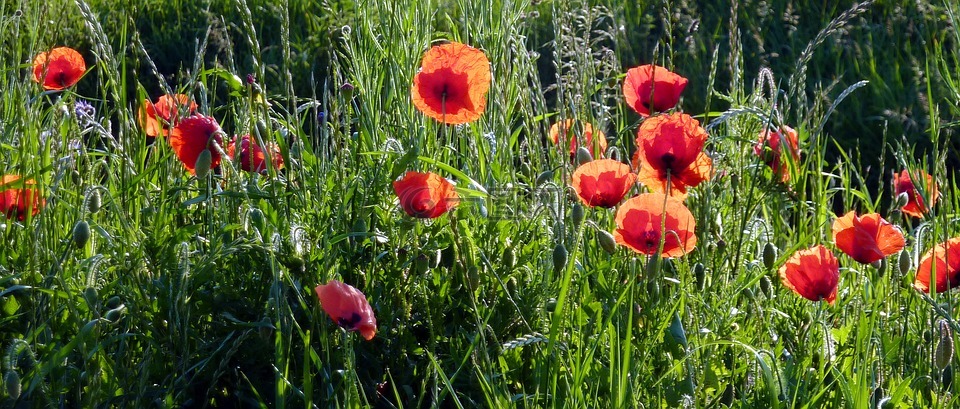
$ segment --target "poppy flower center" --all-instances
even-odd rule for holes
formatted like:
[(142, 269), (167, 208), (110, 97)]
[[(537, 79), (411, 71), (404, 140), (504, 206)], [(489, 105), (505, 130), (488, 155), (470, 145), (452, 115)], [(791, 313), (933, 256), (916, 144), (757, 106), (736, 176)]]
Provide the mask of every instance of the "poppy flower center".
[(354, 328), (361, 322), (362, 318), (359, 313), (353, 312), (350, 317), (342, 317), (338, 319), (338, 324), (342, 327), (350, 329)]
[(651, 250), (655, 249), (659, 246), (660, 238), (659, 232), (651, 230), (647, 230), (642, 233), (640, 237), (641, 242), (645, 247), (646, 249)]

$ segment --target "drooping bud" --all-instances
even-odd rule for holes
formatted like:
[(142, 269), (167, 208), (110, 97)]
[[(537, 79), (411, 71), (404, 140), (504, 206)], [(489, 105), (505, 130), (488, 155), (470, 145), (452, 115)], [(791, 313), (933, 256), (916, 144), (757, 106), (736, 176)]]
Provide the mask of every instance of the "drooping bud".
[(204, 149), (198, 156), (195, 163), (194, 169), (196, 175), (198, 179), (205, 179), (209, 172), (211, 167), (212, 161), (212, 152), (208, 149)]
[(764, 247), (762, 253), (762, 261), (767, 270), (773, 270), (777, 257), (777, 249), (775, 245), (771, 242), (767, 242)]
[(896, 198), (895, 208), (899, 209), (907, 205), (909, 201), (909, 197), (907, 193), (905, 192), (901, 192), (903, 193), (898, 194)]
[(767, 299), (773, 299), (773, 289), (772, 282), (768, 276), (765, 275), (761, 277), (759, 284), (761, 291)]
[(617, 244), (613, 235), (605, 230), (597, 230), (597, 238), (602, 249), (609, 254), (614, 254), (617, 249)]
[(898, 267), (901, 275), (905, 275), (909, 273), (912, 268), (912, 261), (908, 251), (904, 250), (899, 253), (898, 259)]
[(585, 211), (583, 207), (580, 203), (576, 203), (572, 206), (571, 213), (571, 219), (574, 225), (575, 226), (579, 226), (585, 218)]
[(100, 210), (101, 206), (102, 199), (100, 194), (97, 189), (90, 189), (86, 196), (86, 202), (88, 211), (92, 214), (96, 213)]
[(589, 150), (585, 147), (582, 146), (577, 149), (576, 154), (576, 160), (578, 165), (582, 165), (593, 161), (593, 157)]
[(563, 244), (559, 243), (554, 249), (553, 254), (553, 265), (554, 271), (558, 273), (566, 267), (568, 256), (567, 250)]
[(513, 246), (509, 246), (504, 248), (501, 259), (501, 263), (505, 268), (508, 271), (512, 270), (515, 264), (515, 255), (514, 251)]
[(74, 244), (79, 248), (83, 248), (86, 244), (90, 237), (90, 225), (84, 220), (82, 220), (77, 222), (73, 229), (72, 236)]
[(18, 374), (13, 370), (8, 370), (3, 377), (3, 381), (6, 392), (9, 397), (15, 401), (19, 399), (21, 392), (21, 387), (20, 378)]
[(954, 351), (954, 344), (951, 329), (948, 322), (944, 319), (938, 320), (939, 334), (939, 340), (935, 350), (935, 358), (934, 362), (937, 368), (943, 371), (950, 363), (952, 359)]
[(547, 170), (539, 174), (535, 182), (535, 186), (540, 186), (549, 181), (553, 179), (555, 173), (551, 170)]
[(704, 290), (706, 282), (705, 271), (705, 267), (702, 263), (698, 263), (693, 266), (693, 271), (695, 279), (697, 291), (701, 292)]

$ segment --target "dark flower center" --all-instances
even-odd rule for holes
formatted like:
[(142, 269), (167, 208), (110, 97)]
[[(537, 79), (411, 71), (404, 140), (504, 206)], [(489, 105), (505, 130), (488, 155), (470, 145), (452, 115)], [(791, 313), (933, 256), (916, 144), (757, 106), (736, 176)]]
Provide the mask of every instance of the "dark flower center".
[(353, 312), (349, 318), (345, 317), (341, 317), (338, 321), (338, 325), (345, 328), (352, 329), (354, 328), (361, 322), (362, 318), (357, 312)]

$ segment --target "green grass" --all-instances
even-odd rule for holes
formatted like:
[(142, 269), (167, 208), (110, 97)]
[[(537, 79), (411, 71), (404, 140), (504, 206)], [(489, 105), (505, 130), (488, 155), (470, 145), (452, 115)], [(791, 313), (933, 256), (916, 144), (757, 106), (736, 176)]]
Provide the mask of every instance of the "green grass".
[[(954, 407), (959, 391), (951, 364), (940, 370), (934, 359), (944, 326), (959, 331), (953, 292), (926, 296), (911, 287), (918, 258), (936, 244), (958, 235), (955, 129), (960, 121), (960, 9), (948, 3), (878, 2), (844, 14), (854, 3), (794, 1), (690, 2), (544, 1), (355, 1), (69, 2), (35, 3), (0, 0), (0, 172), (35, 178), (47, 201), (42, 213), (25, 221), (0, 220), (0, 407), (903, 407)], [(607, 254), (598, 236), (615, 228), (613, 210), (589, 209), (577, 224), (569, 155), (546, 139), (549, 125), (566, 117), (589, 121), (608, 135), (611, 156), (629, 159), (640, 119), (621, 99), (622, 74), (630, 67), (655, 61), (690, 79), (680, 108), (705, 122), (716, 175), (686, 199), (697, 221), (698, 248), (684, 257), (654, 262), (625, 248)], [(162, 138), (150, 144), (135, 120), (140, 101), (168, 92), (187, 93), (230, 134), (277, 142), (287, 167), (269, 175), (249, 175), (228, 162), (208, 179), (189, 176)], [(832, 219), (853, 210), (881, 213), (908, 236), (908, 248), (876, 267), (861, 265), (839, 252), (842, 280), (835, 305), (805, 301), (780, 284), (777, 270), (795, 250), (831, 244)], [(408, 95), (423, 52), (439, 39), (462, 41), (485, 51), (494, 74), (486, 111), (480, 121), (464, 126), (444, 126), (416, 111)], [(414, 220), (400, 210), (391, 182), (408, 170), (433, 171), (454, 180), (464, 203), (435, 221)], [(312, 288), (334, 278), (363, 290), (377, 315), (378, 333), (371, 343), (338, 328), (319, 306)], [(91, 69), (78, 86), (62, 93), (45, 93), (29, 79), (32, 56), (58, 44), (80, 49)], [(760, 130), (773, 122), (798, 129), (802, 154), (788, 185), (781, 184), (752, 152)], [(903, 168), (930, 172), (939, 181), (942, 198), (922, 221), (900, 215), (889, 179)], [(90, 240), (77, 248), (72, 229), (81, 220), (91, 227)], [(78, 100), (97, 109), (93, 126), (73, 113)], [(770, 267), (763, 260), (764, 248), (776, 248)]]

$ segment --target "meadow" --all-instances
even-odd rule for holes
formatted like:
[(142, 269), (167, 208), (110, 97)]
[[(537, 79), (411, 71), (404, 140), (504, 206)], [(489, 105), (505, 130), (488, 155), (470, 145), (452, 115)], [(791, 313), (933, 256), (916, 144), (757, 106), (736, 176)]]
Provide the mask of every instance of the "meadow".
[(956, 195), (960, 116), (960, 7), (951, 1), (822, 2), (802, 0), (648, 1), (375, 0), (0, 1), (0, 407), (270, 408), (423, 407), (715, 408), (738, 407), (952, 408), (957, 406), (955, 286), (960, 286), (960, 197)]

